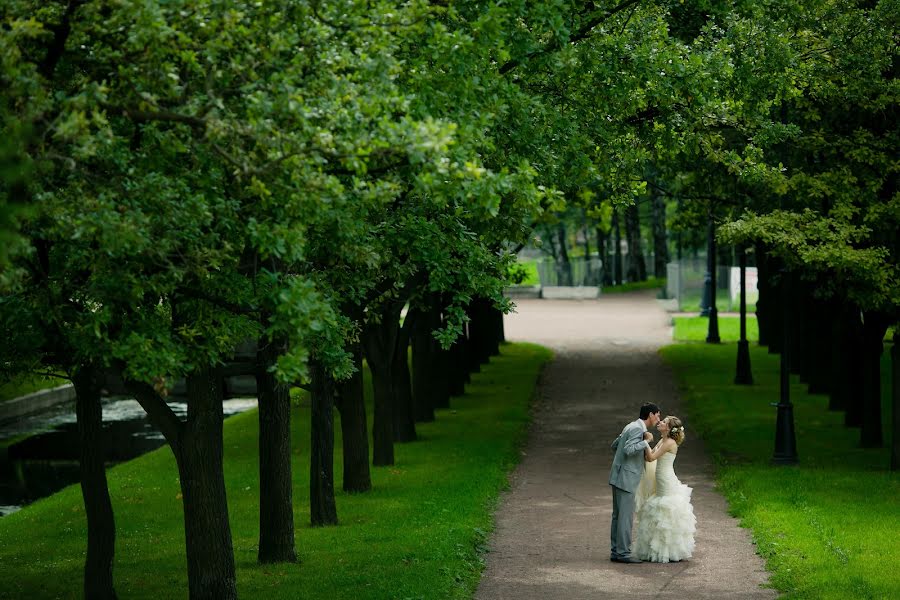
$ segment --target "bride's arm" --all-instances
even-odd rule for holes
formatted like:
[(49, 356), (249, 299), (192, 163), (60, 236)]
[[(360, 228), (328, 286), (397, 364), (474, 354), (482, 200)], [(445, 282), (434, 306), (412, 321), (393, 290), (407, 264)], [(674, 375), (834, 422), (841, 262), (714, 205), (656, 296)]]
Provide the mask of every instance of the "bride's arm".
[(668, 451), (675, 442), (675, 441), (670, 438), (662, 440), (656, 445), (652, 451), (648, 448), (645, 449), (645, 462), (651, 462), (655, 461)]

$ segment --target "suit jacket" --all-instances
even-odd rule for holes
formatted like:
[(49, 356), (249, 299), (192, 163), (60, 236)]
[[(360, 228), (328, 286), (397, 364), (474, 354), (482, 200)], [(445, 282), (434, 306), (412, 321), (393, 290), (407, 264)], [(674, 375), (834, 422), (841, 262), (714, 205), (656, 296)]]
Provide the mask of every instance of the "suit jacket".
[(643, 474), (645, 461), (644, 456), (645, 443), (643, 439), (644, 428), (638, 419), (626, 425), (622, 432), (613, 442), (611, 447), (615, 453), (609, 480), (609, 484), (628, 492), (633, 492), (637, 489)]

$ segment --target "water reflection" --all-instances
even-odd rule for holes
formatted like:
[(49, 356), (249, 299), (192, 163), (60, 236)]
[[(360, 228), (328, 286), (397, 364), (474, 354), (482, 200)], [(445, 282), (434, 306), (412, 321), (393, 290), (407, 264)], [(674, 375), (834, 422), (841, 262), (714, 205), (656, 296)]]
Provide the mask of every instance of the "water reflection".
[[(0, 447), (0, 516), (17, 511), (24, 505), (51, 494), (66, 486), (79, 481), (78, 453), (79, 449), (76, 419), (72, 404), (0, 426), (0, 446), (6, 446), (5, 440), (19, 438), (5, 448)], [(108, 462), (113, 463), (129, 460), (165, 444), (162, 434), (152, 426), (138, 402), (129, 398), (109, 398), (103, 404), (103, 441)], [(256, 398), (236, 398), (223, 401), (223, 410), (225, 417), (257, 407)], [(186, 418), (187, 403), (173, 401), (168, 404), (180, 419)]]

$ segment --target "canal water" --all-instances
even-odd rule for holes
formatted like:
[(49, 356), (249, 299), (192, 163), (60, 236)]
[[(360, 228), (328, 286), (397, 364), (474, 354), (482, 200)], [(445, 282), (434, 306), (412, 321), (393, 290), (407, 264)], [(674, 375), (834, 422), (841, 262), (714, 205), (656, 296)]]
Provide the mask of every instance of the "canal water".
[[(18, 510), (23, 506), (79, 481), (79, 444), (73, 403), (65, 403), (51, 410), (0, 425), (0, 517)], [(122, 397), (111, 397), (103, 401), (104, 440), (108, 465), (129, 460), (165, 444), (162, 434), (153, 426), (136, 400)], [(234, 398), (223, 401), (224, 413), (226, 417), (257, 407), (257, 398)], [(181, 419), (186, 419), (187, 403), (173, 401), (168, 404)]]

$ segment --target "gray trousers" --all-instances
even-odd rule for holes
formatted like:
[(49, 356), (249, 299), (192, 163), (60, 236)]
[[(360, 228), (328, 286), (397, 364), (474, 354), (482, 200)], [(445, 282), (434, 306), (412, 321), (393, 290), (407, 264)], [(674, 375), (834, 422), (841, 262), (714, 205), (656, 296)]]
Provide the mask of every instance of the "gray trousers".
[(635, 500), (635, 494), (621, 489), (611, 485), (613, 496), (613, 506), (610, 535), (611, 545), (611, 557), (620, 558), (629, 557), (631, 552), (632, 534)]

